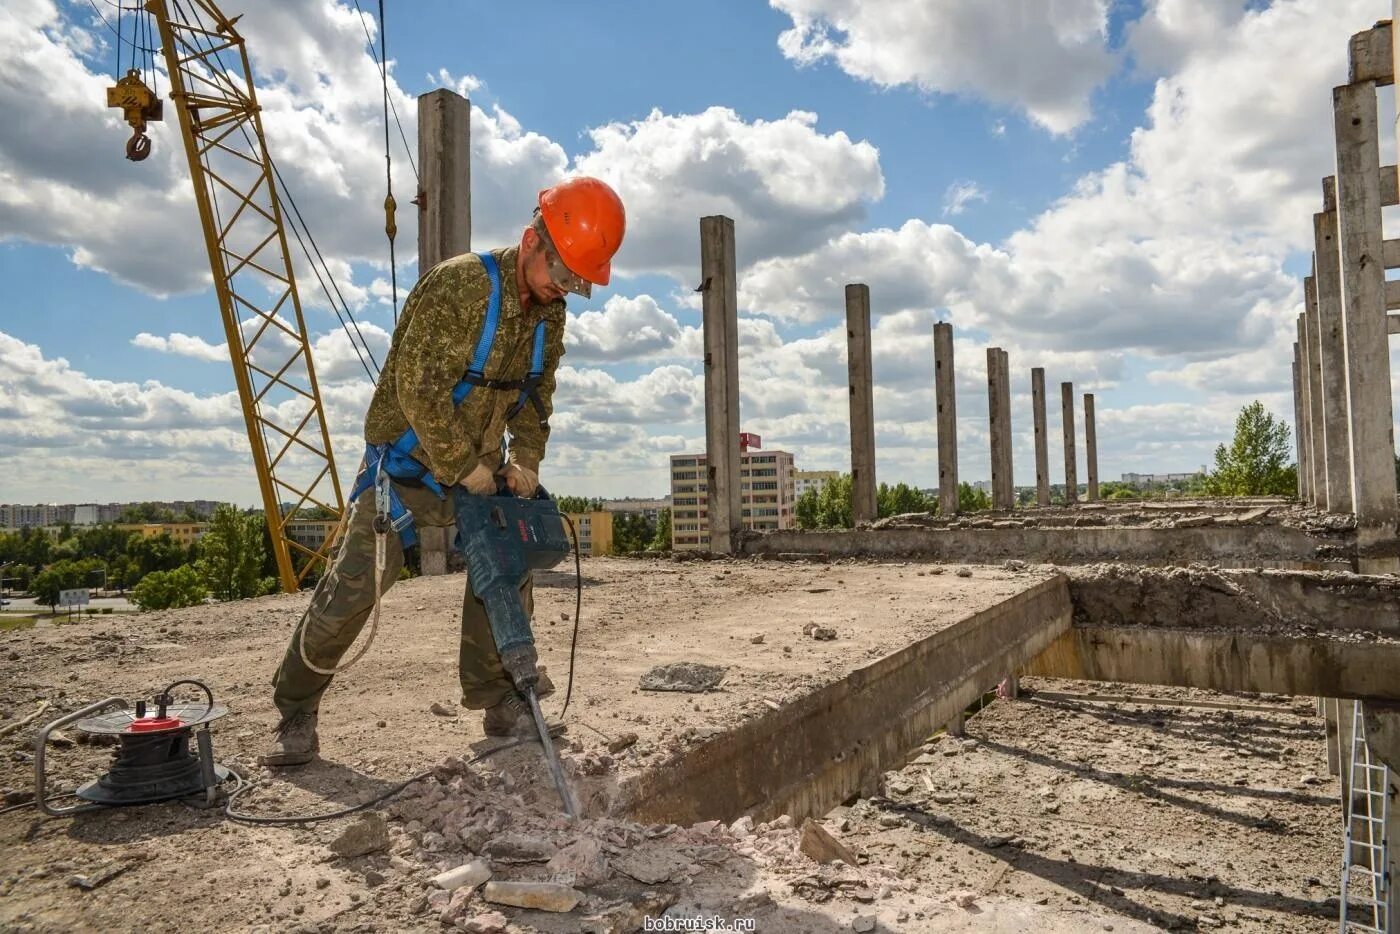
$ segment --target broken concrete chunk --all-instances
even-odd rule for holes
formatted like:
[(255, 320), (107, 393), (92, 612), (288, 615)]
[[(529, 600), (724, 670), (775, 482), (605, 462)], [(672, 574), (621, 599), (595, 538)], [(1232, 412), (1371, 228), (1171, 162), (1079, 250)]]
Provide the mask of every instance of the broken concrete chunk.
[(763, 644), (765, 640), (765, 634), (760, 633), (751, 637), (749, 641), (753, 644)]
[(969, 578), (973, 576), (971, 568), (961, 567), (955, 572), (958, 577)]
[(837, 637), (837, 631), (833, 628), (816, 626), (812, 629), (811, 634), (812, 638), (819, 641), (834, 641)]
[(690, 865), (690, 860), (679, 854), (670, 846), (649, 841), (635, 847), (613, 860), (613, 866), (616, 870), (644, 884), (650, 885), (664, 883), (685, 875)]
[(637, 733), (632, 732), (626, 732), (619, 735), (608, 743), (608, 751), (616, 755), (637, 743), (639, 738)]
[(876, 926), (876, 917), (869, 915), (861, 915), (854, 918), (851, 922), (851, 929), (856, 932), (863, 934), (874, 931)]
[(359, 820), (347, 827), (330, 845), (330, 850), (339, 858), (354, 858), (387, 849), (389, 845), (387, 825), (383, 817), (379, 813), (370, 812), (362, 815)]
[(582, 894), (569, 886), (558, 883), (538, 882), (511, 882), (489, 881), (483, 891), (483, 898), (489, 902), (517, 907), (556, 912), (567, 912), (573, 910), (583, 898)]
[(455, 717), (457, 713), (454, 707), (437, 702), (433, 702), (430, 706), (430, 712), (437, 716), (448, 717)]
[(723, 681), (727, 668), (693, 662), (676, 662), (654, 667), (641, 677), (639, 686), (642, 690), (698, 693), (714, 690)]
[(839, 860), (852, 867), (858, 866), (854, 853), (844, 844), (838, 840), (819, 824), (809, 818), (802, 823), (799, 847), (801, 851), (816, 862), (823, 863)]
[(475, 887), (485, 882), (491, 878), (492, 872), (486, 861), (482, 859), (476, 859), (439, 874), (431, 880), (433, 885), (441, 889), (449, 891), (464, 887)]
[(647, 892), (636, 902), (613, 905), (594, 915), (584, 918), (580, 930), (586, 934), (631, 934), (642, 929), (647, 919), (656, 919), (675, 903), (677, 896), (667, 893)]
[(504, 915), (496, 911), (487, 911), (471, 918), (460, 921), (462, 928), (470, 934), (506, 934), (508, 921)]
[(494, 861), (503, 863), (542, 862), (549, 860), (557, 851), (557, 847), (548, 840), (519, 833), (504, 833), (486, 842), (482, 850), (483, 854)]
[(595, 838), (584, 836), (558, 851), (548, 862), (547, 867), (554, 881), (573, 885), (588, 886), (605, 881), (609, 874), (601, 843)]

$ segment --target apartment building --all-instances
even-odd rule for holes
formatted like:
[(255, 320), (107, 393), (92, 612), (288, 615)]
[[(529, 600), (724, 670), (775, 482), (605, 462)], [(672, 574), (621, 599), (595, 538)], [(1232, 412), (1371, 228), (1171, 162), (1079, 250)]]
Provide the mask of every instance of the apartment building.
[(794, 499), (800, 498), (810, 490), (820, 491), (826, 483), (839, 477), (841, 472), (835, 470), (793, 470), (794, 486)]
[(596, 556), (605, 556), (613, 553), (613, 512), (606, 510), (599, 510), (586, 513), (568, 513), (577, 534), (580, 554)]
[[(740, 457), (742, 527), (761, 531), (793, 528), (795, 523), (793, 510), (795, 497), (793, 454), (783, 451), (743, 450)], [(672, 454), (671, 461), (672, 524), (672, 546), (674, 550), (694, 550), (709, 549), (707, 458), (705, 454)]]

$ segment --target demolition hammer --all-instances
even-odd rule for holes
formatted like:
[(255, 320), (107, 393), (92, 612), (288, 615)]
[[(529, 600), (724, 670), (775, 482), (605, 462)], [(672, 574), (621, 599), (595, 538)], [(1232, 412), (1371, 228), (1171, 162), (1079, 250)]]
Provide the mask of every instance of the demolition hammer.
[(502, 664), (517, 689), (528, 701), (544, 753), (545, 762), (561, 797), (566, 814), (576, 818), (578, 811), (538, 700), (538, 659), (530, 620), (519, 591), (529, 571), (554, 568), (571, 550), (559, 509), (543, 486), (530, 498), (517, 497), (499, 480), (496, 495), (474, 495), (458, 487), (453, 490), (457, 535), (455, 545), (465, 558), (472, 590), (483, 603)]

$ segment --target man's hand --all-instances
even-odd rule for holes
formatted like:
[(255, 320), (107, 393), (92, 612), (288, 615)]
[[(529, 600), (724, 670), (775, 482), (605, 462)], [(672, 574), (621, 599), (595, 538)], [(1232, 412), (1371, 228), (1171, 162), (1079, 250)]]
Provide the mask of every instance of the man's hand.
[(496, 478), (488, 466), (479, 463), (467, 476), (460, 481), (459, 485), (476, 495), (493, 495), (497, 489)]
[(537, 473), (517, 464), (512, 463), (505, 466), (500, 473), (505, 480), (510, 490), (519, 497), (529, 498), (535, 494), (539, 482)]

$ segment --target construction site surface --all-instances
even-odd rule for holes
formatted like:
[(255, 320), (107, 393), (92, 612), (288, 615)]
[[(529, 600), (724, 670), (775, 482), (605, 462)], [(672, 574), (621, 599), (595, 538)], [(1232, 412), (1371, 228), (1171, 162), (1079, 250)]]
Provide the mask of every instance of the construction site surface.
[[(1336, 734), (1331, 763), (1315, 697), (1400, 695), (1400, 579), (1335, 571), (1121, 565), (944, 564), (920, 558), (844, 558), (785, 551), (780, 559), (584, 559), (585, 602), (562, 752), (585, 816), (570, 824), (531, 744), (470, 764), (467, 759), (497, 744), (457, 702), (455, 665), (461, 574), (402, 581), (385, 598), (381, 638), (362, 664), (333, 683), (321, 706), (321, 760), (300, 770), (269, 771), (254, 764), (276, 723), (268, 679), (309, 596), (301, 594), (7, 632), (0, 637), (4, 714), (14, 719), (45, 701), (67, 711), (112, 692), (137, 697), (177, 677), (199, 675), (234, 712), (213, 728), (218, 757), (255, 785), (238, 807), (265, 816), (312, 813), (364, 801), (412, 773), (435, 769), (382, 808), (318, 825), (248, 826), (179, 802), (53, 819), (23, 807), (0, 815), (0, 926), (10, 930), (393, 930), (632, 931), (657, 918), (712, 916), (767, 931), (1335, 930), (1342, 842)], [(557, 570), (538, 576), (535, 623), (542, 658), (560, 690), (545, 705), (556, 718), (567, 682), (575, 577)], [(480, 857), (496, 881), (563, 881), (582, 898), (566, 912), (501, 907), (469, 888), (446, 891), (432, 879)], [(49, 747), (50, 794), (74, 788), (102, 770), (109, 750), (71, 734)], [(679, 662), (720, 667), (719, 685), (701, 692), (643, 690), (657, 667)], [(32, 731), (9, 733), (0, 778), (11, 800), (22, 800), (32, 781)], [(1286, 565), (1313, 565), (1332, 532), (1317, 530)], [(1358, 666), (1320, 663), (1356, 650), (1367, 656)]]

